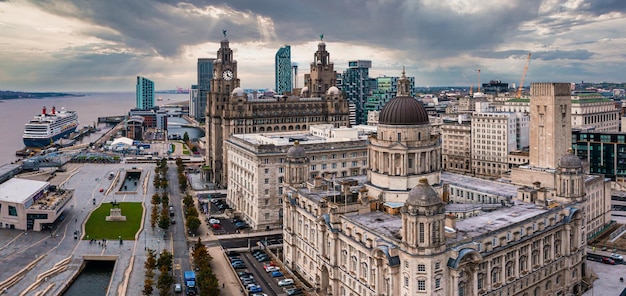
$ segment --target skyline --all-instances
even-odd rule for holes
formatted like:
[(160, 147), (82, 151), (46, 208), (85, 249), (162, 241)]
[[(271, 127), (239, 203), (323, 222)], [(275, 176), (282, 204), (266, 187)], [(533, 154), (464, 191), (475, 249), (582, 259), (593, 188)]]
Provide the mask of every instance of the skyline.
[(519, 85), (528, 52), (533, 53), (524, 85), (544, 81), (577, 82), (626, 82), (624, 54), (620, 49), (626, 45), (626, 3), (615, 0), (598, 1), (572, 0), (540, 0), (505, 2), (494, 0), (438, 0), (404, 1), (382, 0), (360, 4), (347, 0), (306, 2), (269, 0), (262, 3), (196, 0), (184, 2), (145, 0), (130, 1), (42, 0), (0, 0), (0, 53), (0, 89), (20, 91), (134, 91), (136, 75), (154, 80), (156, 89), (187, 88), (196, 82), (197, 58), (214, 58), (225, 29), (236, 59), (242, 88), (274, 88), (274, 55), (282, 45), (291, 45), (292, 61), (299, 67), (298, 88), (303, 86), (303, 73), (307, 74), (321, 33), (337, 72), (343, 71), (351, 60), (372, 60), (371, 77), (400, 75), (404, 65), (408, 76), (415, 76), (416, 86), (477, 86), (479, 67), (481, 84), (495, 79)]

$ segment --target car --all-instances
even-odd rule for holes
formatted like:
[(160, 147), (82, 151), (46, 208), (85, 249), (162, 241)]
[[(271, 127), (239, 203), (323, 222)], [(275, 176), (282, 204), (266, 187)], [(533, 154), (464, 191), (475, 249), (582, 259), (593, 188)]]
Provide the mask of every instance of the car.
[(248, 225), (244, 222), (236, 222), (238, 223), (234, 223), (234, 225), (236, 229), (243, 229), (248, 228)]
[(221, 224), (221, 221), (219, 219), (211, 218), (210, 220), (209, 218), (209, 223), (212, 224)]
[(104, 189), (102, 188), (98, 191), (102, 193), (103, 191), (104, 193)]
[(254, 254), (255, 256), (261, 254), (266, 254), (266, 252), (262, 250), (256, 249), (258, 250), (254, 250), (253, 252), (253, 256)]
[(288, 289), (286, 292), (288, 296), (303, 295), (303, 293), (302, 289), (298, 288), (291, 288), (293, 289)]
[(252, 275), (250, 272), (246, 271), (241, 271), (237, 273), (239, 277), (247, 275)]
[(244, 221), (239, 218), (236, 217), (234, 218), (230, 221), (234, 224), (239, 222), (243, 222)]
[(265, 269), (265, 271), (269, 273), (270, 272), (278, 271), (281, 269), (278, 267), (269, 265), (269, 267), (268, 265)]
[(294, 284), (294, 280), (289, 278), (284, 278), (286, 279), (283, 279), (279, 281), (278, 280), (278, 285), (282, 287), (285, 286), (293, 285)]
[(236, 259), (231, 261), (231, 265), (235, 263), (238, 263), (245, 264), (243, 260), (239, 259)]
[(623, 256), (616, 253), (611, 253), (609, 257), (610, 258), (616, 261), (620, 261), (619, 262), (623, 261)]
[(249, 292), (254, 293), (262, 292), (262, 289), (260, 285), (256, 284), (251, 284), (253, 285), (248, 285), (247, 288)]
[(266, 263), (263, 265), (264, 269), (265, 269), (270, 266), (275, 266), (277, 265), (273, 262), (269, 262), (267, 263)]
[(273, 271), (272, 273), (271, 271), (271, 276), (276, 278), (277, 277), (282, 277), (283, 275), (284, 274), (280, 271)]
[(615, 261), (612, 259), (607, 257), (603, 257), (602, 259), (602, 263), (611, 265), (615, 265)]
[(238, 261), (236, 262), (231, 263), (232, 267), (235, 269), (242, 269), (246, 268), (245, 262), (244, 264), (242, 261)]
[(254, 254), (252, 255), (256, 258), (267, 256), (268, 256), (268, 254), (263, 252), (264, 253), (260, 253)]
[(211, 225), (212, 229), (218, 230), (223, 228), (222, 227), (220, 224), (213, 224)]
[(254, 293), (250, 296), (269, 296), (265, 293)]
[(272, 260), (268, 257), (270, 256), (261, 256), (257, 258), (258, 263), (259, 262), (264, 262)]
[(254, 276), (252, 275), (242, 275), (244, 276), (240, 276), (240, 280), (244, 281), (245, 280), (253, 280), (254, 278)]
[(252, 284), (256, 284), (256, 280), (252, 278), (250, 278), (242, 280), (242, 284), (248, 286), (246, 285)]
[(174, 291), (177, 293), (181, 293), (182, 291), (182, 285), (178, 283), (177, 282), (174, 286)]
[(173, 219), (171, 219), (170, 222), (172, 225), (176, 224), (176, 221)]

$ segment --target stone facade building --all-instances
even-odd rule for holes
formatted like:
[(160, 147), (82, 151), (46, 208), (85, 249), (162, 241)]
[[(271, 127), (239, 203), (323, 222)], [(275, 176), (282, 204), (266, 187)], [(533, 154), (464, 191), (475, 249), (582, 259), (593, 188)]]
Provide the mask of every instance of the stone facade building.
[(224, 143), (232, 134), (243, 134), (299, 130), (307, 130), (311, 124), (332, 123), (337, 127), (344, 126), (349, 126), (349, 114), (348, 105), (342, 94), (335, 85), (335, 72), (323, 42), (318, 43), (318, 50), (315, 54), (315, 60), (311, 65), (311, 73), (307, 77), (308, 87), (302, 89), (300, 96), (291, 96), (277, 95), (272, 97), (250, 98), (240, 86), (240, 81), (238, 77), (237, 62), (229, 45), (229, 41), (225, 38), (221, 42), (221, 46), (217, 53), (217, 57), (213, 65), (214, 72), (208, 96), (206, 123), (207, 152), (206, 159), (208, 180), (220, 186), (227, 186), (227, 152)]
[[(549, 151), (554, 155), (543, 157), (533, 155), (539, 149), (531, 149), (531, 158), (537, 163), (553, 165), (550, 175), (553, 181), (549, 187), (538, 185), (532, 188), (518, 183), (491, 183), (486, 185), (491, 191), (481, 194), (480, 186), (473, 177), (459, 175), (458, 179), (440, 176), (439, 143), (437, 136), (431, 136), (427, 115), (421, 104), (416, 105), (401, 93), (381, 110), (379, 130), (368, 142), (369, 162), (367, 178), (350, 177), (339, 179), (309, 178), (308, 151), (298, 146), (291, 148), (299, 151), (286, 160), (285, 194), (283, 200), (284, 221), (283, 230), (285, 267), (298, 274), (304, 286), (314, 288), (319, 295), (407, 296), (412, 295), (581, 295), (587, 289), (584, 279), (589, 277), (586, 265), (585, 246), (588, 232), (584, 225), (596, 218), (606, 224), (610, 221), (593, 205), (605, 196), (594, 197), (605, 183), (601, 177), (587, 175), (580, 160), (570, 152)], [(459, 213), (465, 211), (455, 205), (447, 205), (450, 187), (459, 194), (454, 200), (461, 203), (466, 191), (473, 193), (479, 198), (500, 202), (501, 206), (487, 212), (470, 209), (458, 220)], [(531, 119), (535, 111), (561, 110), (563, 103), (554, 97), (559, 95), (560, 84), (540, 84), (537, 104), (542, 107), (531, 109)], [(562, 148), (560, 143), (551, 143), (551, 148)], [(517, 179), (526, 183), (535, 176)], [(507, 192), (505, 196), (498, 196), (498, 191)]]

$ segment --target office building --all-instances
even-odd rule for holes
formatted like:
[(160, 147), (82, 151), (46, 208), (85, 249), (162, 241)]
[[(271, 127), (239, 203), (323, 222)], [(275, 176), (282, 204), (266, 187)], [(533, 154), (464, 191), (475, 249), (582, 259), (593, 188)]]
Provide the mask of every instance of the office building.
[(365, 110), (365, 103), (375, 87), (376, 87), (376, 80), (369, 77), (369, 68), (371, 68), (371, 61), (367, 60), (354, 60), (348, 62), (348, 68), (344, 70), (338, 83), (337, 87), (344, 92), (345, 96), (349, 103), (354, 106), (354, 116), (351, 111), (351, 125), (365, 124), (367, 119), (367, 113)]
[(472, 158), (471, 154), (472, 150), (472, 140), (471, 121), (469, 116), (458, 115), (458, 119), (448, 118), (444, 118), (441, 128), (442, 147), (442, 170), (463, 174), (472, 174)]
[(144, 110), (148, 110), (154, 108), (155, 104), (155, 99), (154, 95), (155, 89), (154, 82), (144, 77), (137, 76), (136, 87), (136, 109)]
[(572, 147), (575, 151), (576, 155), (585, 160), (589, 167), (590, 173), (602, 174), (614, 181), (626, 186), (626, 134), (614, 132), (593, 132), (573, 130), (572, 135)]
[(618, 132), (620, 127), (620, 110), (613, 100), (605, 97), (598, 93), (583, 93), (577, 94), (575, 93), (572, 97), (571, 109), (572, 123), (572, 127), (597, 132)]
[(282, 224), (282, 196), (284, 192), (284, 182), (288, 174), (286, 170), (285, 163), (294, 153), (303, 149), (307, 149), (308, 178), (314, 178), (320, 176), (334, 176), (338, 178), (350, 176), (364, 175), (367, 164), (367, 148), (365, 143), (367, 139), (367, 127), (355, 128), (349, 128), (345, 127), (337, 128), (330, 124), (310, 125), (307, 130), (273, 133), (235, 134), (227, 140), (229, 174), (228, 185), (227, 202), (234, 210), (234, 214), (240, 217), (250, 225), (253, 230), (278, 229)]
[(276, 52), (275, 59), (275, 90), (277, 94), (282, 95), (287, 94), (291, 94), (292, 90), (292, 76), (291, 53), (291, 47), (288, 45), (284, 45)]
[(234, 58), (232, 50), (229, 46), (229, 41), (225, 38), (221, 42), (214, 65), (214, 70), (216, 74), (211, 81), (207, 111), (206, 130), (207, 148), (205, 178), (221, 187), (227, 186), (228, 157), (225, 142), (233, 134), (244, 134), (287, 131), (307, 130), (310, 125), (330, 123), (337, 127), (349, 125), (348, 118), (348, 105), (338, 88), (334, 86), (335, 80), (335, 72), (323, 42), (318, 43), (318, 49), (315, 53), (315, 60), (311, 65), (311, 74), (306, 74), (307, 80), (306, 86), (301, 89), (300, 93), (289, 96), (271, 93), (260, 96), (249, 96), (240, 86), (240, 81), (238, 77), (237, 62)]
[[(365, 114), (370, 111), (380, 111), (383, 107), (386, 104), (394, 97), (396, 96), (398, 89), (398, 81), (401, 77), (389, 77), (386, 76), (382, 77), (376, 77), (376, 87), (372, 90), (372, 94), (368, 96), (364, 105), (364, 110)], [(410, 96), (414, 97), (415, 95), (414, 89), (415, 79), (414, 77), (405, 77), (409, 80)]]
[[(190, 117), (196, 119), (197, 112), (199, 111), (198, 108), (200, 108), (198, 98), (199, 100), (198, 93), (198, 85), (195, 84), (191, 86), (189, 94), (189, 111), (188, 113)], [(202, 109), (202, 114), (203, 114), (201, 118), (204, 118), (204, 113), (207, 111), (203, 110)]]
[[(190, 104), (190, 110), (189, 115), (199, 122), (205, 122), (205, 117), (207, 105), (208, 94), (211, 88), (211, 80), (214, 74), (214, 66), (215, 58), (199, 58), (197, 62), (197, 98), (192, 107), (192, 104)], [(191, 112), (192, 108), (194, 112)]]
[[(581, 161), (571, 153), (559, 159), (552, 177), (554, 189), (547, 194), (531, 194), (532, 188), (515, 184), (487, 181), (483, 184), (470, 175), (440, 176), (439, 138), (431, 133), (427, 114), (423, 106), (399, 91), (399, 96), (393, 99), (381, 110), (377, 134), (371, 136), (368, 145), (368, 174), (365, 181), (357, 176), (338, 179), (309, 178), (308, 150), (303, 149), (286, 160), (285, 192), (282, 205), (284, 213), (283, 238), (284, 264), (297, 274), (304, 286), (316, 290), (319, 295), (437, 295), (446, 296), (518, 294), (523, 295), (580, 295), (587, 289), (590, 276), (585, 260), (587, 209), (594, 200), (587, 200), (585, 179), (603, 180), (584, 174)], [(545, 105), (553, 105), (554, 101), (545, 100)], [(456, 202), (449, 204), (450, 197)]]

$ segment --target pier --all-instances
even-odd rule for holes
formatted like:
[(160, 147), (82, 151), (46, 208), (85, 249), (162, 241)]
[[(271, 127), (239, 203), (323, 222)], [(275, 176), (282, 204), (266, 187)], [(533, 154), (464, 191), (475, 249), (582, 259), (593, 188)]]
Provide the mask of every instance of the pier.
[(121, 116), (112, 116), (98, 117), (98, 124), (102, 123), (111, 124), (118, 124), (124, 121), (125, 120), (125, 116), (123, 115), (119, 115)]

